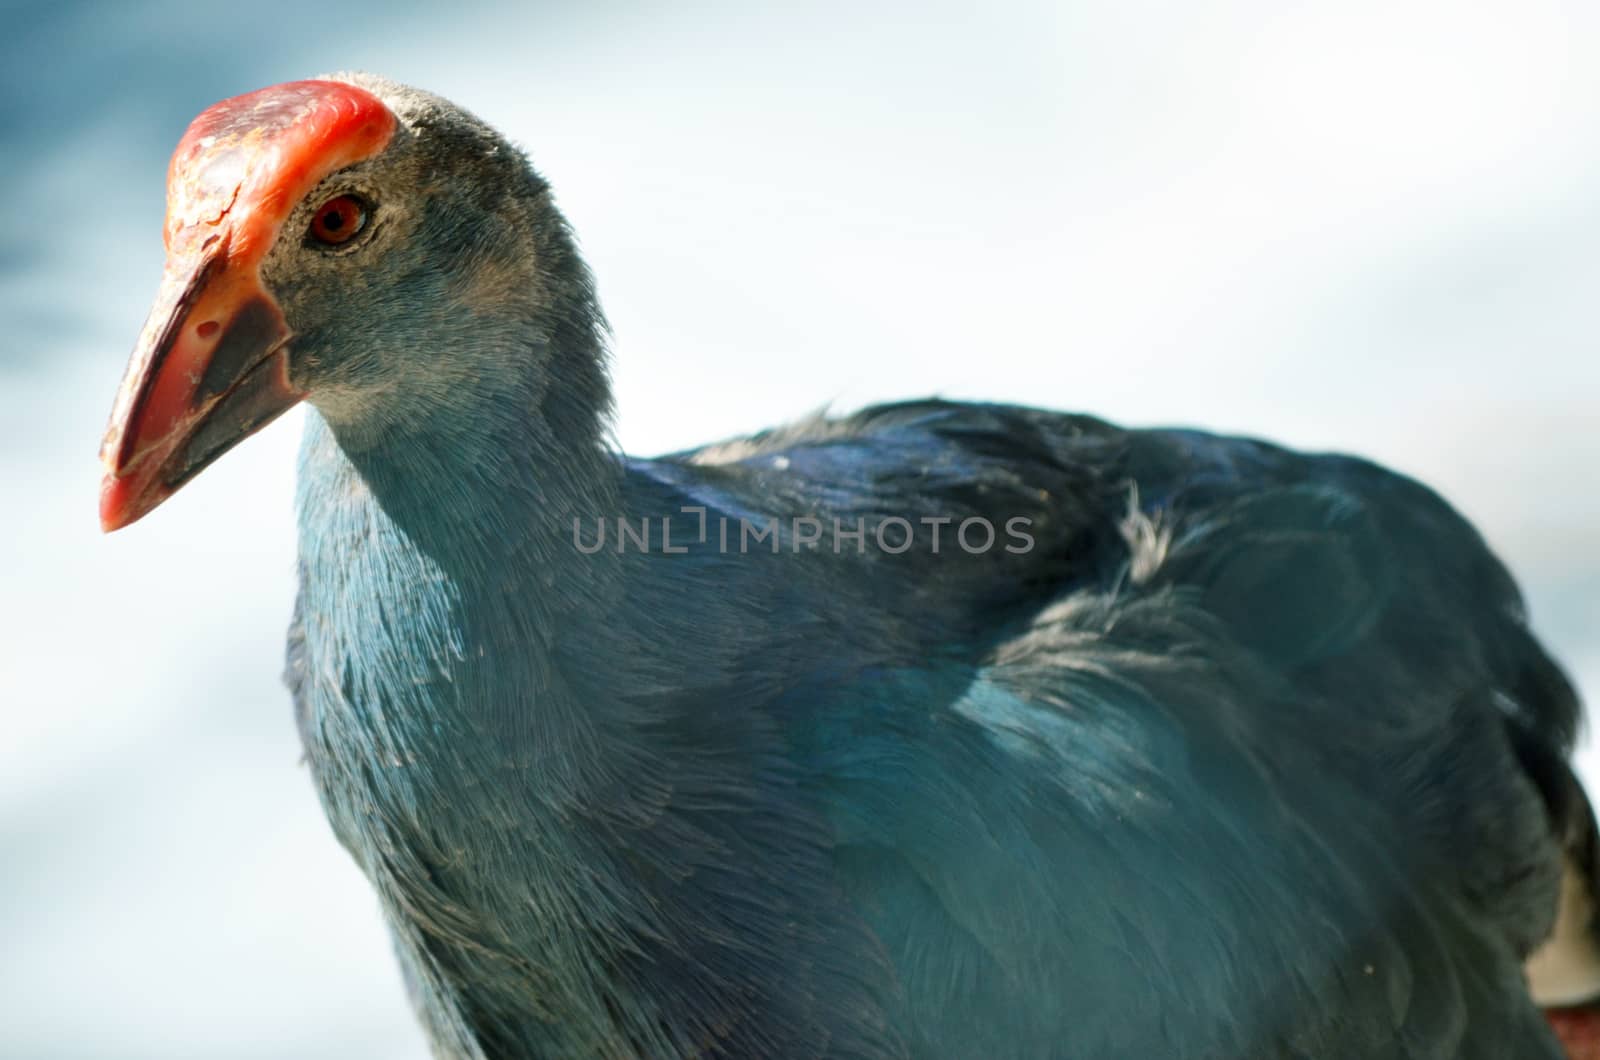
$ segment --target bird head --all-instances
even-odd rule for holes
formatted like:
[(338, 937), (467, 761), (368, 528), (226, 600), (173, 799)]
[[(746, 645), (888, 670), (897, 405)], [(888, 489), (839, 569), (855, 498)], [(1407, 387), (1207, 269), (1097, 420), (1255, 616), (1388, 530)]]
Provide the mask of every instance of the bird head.
[[(521, 155), (488, 126), (444, 100), (379, 78), (357, 74), (286, 83), (222, 101), (199, 114), (181, 138), (168, 169), (164, 276), (116, 398), (102, 449), (101, 524), (109, 532), (141, 518), (233, 446), (305, 398), (354, 444), (371, 444), (418, 422), (445, 417), (470, 423), (495, 380), (518, 380), (530, 392), (560, 368), (538, 350), (579, 347), (592, 369), (600, 323), (588, 277), (544, 186)], [(603, 380), (579, 382), (580, 399), (604, 405)], [(562, 329), (586, 333), (562, 342)]]

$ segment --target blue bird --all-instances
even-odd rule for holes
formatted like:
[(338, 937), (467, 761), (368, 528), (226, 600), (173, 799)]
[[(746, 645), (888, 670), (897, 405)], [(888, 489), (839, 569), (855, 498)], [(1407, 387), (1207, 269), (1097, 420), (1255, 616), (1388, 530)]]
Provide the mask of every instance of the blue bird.
[(1554, 1058), (1596, 1047), (1595, 823), (1568, 761), (1581, 712), (1570, 684), (1531, 634), (1513, 581), (1471, 526), (1424, 486), (1362, 460), (1183, 430), (1125, 430), (1085, 415), (927, 400), (820, 418), (657, 460), (628, 459), (611, 447), (605, 327), (592, 282), (546, 183), (502, 136), (449, 101), (365, 74), (268, 87), (206, 109), (182, 138), (169, 169), (166, 276), (117, 398), (103, 451), (102, 526), (138, 520), (227, 449), (301, 399), (310, 402), (298, 485), (299, 589), (286, 672), (313, 778), (333, 828), (377, 890), (420, 1019), (439, 1057), (1223, 1058)]

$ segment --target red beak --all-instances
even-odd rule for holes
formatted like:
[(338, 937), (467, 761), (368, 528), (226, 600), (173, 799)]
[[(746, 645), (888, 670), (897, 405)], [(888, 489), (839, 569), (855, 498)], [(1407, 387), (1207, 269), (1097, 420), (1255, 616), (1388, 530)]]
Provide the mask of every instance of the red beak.
[(105, 472), (100, 495), (100, 523), (107, 532), (126, 526), (149, 512), (220, 455), (306, 396), (290, 381), (288, 341), (292, 335), (280, 307), (261, 281), (261, 265), (297, 204), (329, 174), (378, 154), (398, 128), (394, 114), (372, 93), (342, 82), (301, 80), (216, 103), (194, 120), (177, 147), (168, 174), (167, 261), (161, 289), (138, 341), (117, 396), (101, 452)]
[(170, 257), (161, 288), (138, 341), (116, 399), (101, 454), (105, 470), (100, 499), (100, 525), (107, 532), (126, 526), (153, 509), (221, 454), (305, 397), (289, 382), (286, 342), (291, 334), (278, 307), (253, 273), (228, 260), (228, 236), (215, 235), (193, 255)]

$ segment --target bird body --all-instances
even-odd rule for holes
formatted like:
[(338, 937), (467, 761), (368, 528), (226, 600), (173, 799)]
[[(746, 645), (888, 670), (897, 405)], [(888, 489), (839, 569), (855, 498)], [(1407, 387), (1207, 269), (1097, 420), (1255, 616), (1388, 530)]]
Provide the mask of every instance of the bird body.
[[(1468, 527), (1425, 489), (1362, 462), (1183, 432), (1125, 432), (1091, 420), (1028, 410), (932, 403), (881, 408), (752, 444), (736, 462), (610, 462), (611, 490), (537, 502), (564, 512), (603, 502), (656, 524), (695, 506), (762, 526), (808, 516), (851, 523), (888, 511), (1030, 518), (1035, 547), (1025, 552), (832, 550), (721, 551), (717, 537), (588, 555), (512, 490), (490, 536), (400, 526), (406, 508), (340, 452), (335, 434), (313, 420), (302, 471), (302, 599), (290, 664), (307, 749), (336, 828), (384, 895), (436, 1037), (457, 1055), (695, 1055), (716, 1043), (730, 1055), (1288, 1055), (1523, 1056), (1543, 1031), (1520, 983), (1520, 957), (1548, 933), (1561, 866), (1544, 804), (1516, 759), (1515, 727), (1571, 726), (1571, 696), (1522, 627), (1509, 581)], [(737, 990), (713, 992), (694, 969), (726, 969)], [(1416, 1024), (1418, 1045), (1402, 1046), (1396, 1031)]]
[[(307, 756), (329, 820), (379, 893), (414, 1000), (437, 1054), (452, 1057), (1561, 1057), (1524, 980), (1523, 962), (1553, 935), (1584, 953), (1590, 925), (1556, 926), (1561, 889), (1592, 889), (1593, 818), (1566, 762), (1580, 714), (1572, 689), (1530, 634), (1513, 581), (1470, 526), (1427, 488), (1364, 461), (1181, 430), (1125, 430), (1082, 415), (935, 400), (882, 406), (649, 461), (611, 449), (602, 322), (591, 284), (543, 181), (487, 127), (437, 98), (361, 75), (305, 84), (316, 129), (358, 120), (363, 139), (311, 182), (257, 266), (289, 364), (273, 395), (310, 395), (299, 482), (300, 585), (286, 668)], [(221, 450), (150, 427), (137, 394), (120, 403), (108, 445), (107, 526), (137, 518)], [(163, 391), (161, 358), (189, 353), (137, 357), (132, 386)]]

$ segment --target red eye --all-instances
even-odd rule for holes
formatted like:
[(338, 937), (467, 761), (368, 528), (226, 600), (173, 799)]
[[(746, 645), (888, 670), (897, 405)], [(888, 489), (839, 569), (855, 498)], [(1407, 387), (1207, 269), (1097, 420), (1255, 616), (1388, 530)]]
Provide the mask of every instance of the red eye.
[(312, 239), (325, 245), (334, 246), (346, 243), (366, 226), (368, 215), (366, 205), (362, 200), (352, 195), (341, 195), (327, 201), (318, 208), (310, 223), (309, 234)]

